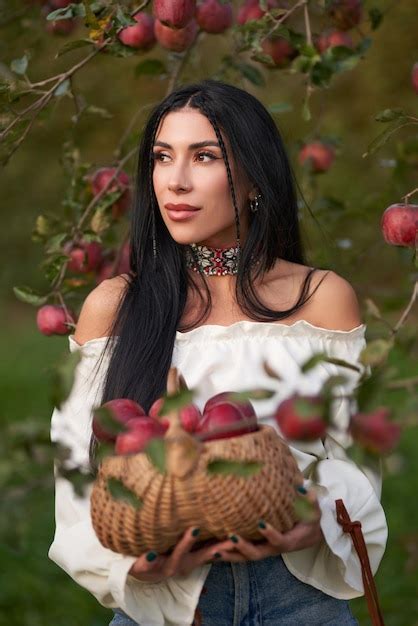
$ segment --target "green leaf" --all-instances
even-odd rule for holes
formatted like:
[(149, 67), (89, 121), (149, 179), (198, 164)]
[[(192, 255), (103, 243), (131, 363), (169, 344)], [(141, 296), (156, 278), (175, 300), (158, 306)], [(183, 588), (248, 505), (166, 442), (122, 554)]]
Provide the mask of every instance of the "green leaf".
[(390, 352), (394, 345), (394, 342), (392, 338), (388, 340), (382, 338), (378, 338), (367, 343), (367, 346), (361, 351), (360, 360), (364, 365), (374, 366), (381, 365), (386, 362)]
[(380, 112), (373, 118), (377, 121), (386, 123), (391, 121), (396, 120), (405, 115), (403, 109), (398, 108), (396, 109), (386, 109)]
[(34, 290), (30, 287), (13, 287), (13, 290), (16, 297), (23, 302), (36, 306), (41, 306), (47, 302), (48, 297), (40, 294)]
[(116, 419), (113, 415), (112, 411), (108, 407), (100, 406), (93, 409), (94, 420), (98, 422), (99, 426), (101, 426), (105, 432), (115, 436), (120, 433), (128, 431), (125, 424)]
[(237, 392), (232, 392), (229, 396), (230, 400), (239, 402), (253, 399), (256, 400), (267, 399), (273, 397), (276, 392), (268, 389), (260, 388), (258, 389), (245, 390)]
[(310, 121), (311, 117), (311, 113), (309, 105), (309, 99), (306, 95), (303, 100), (302, 111), (302, 119), (307, 122)]
[(68, 238), (68, 233), (58, 233), (50, 238), (46, 243), (45, 247), (45, 251), (49, 254), (57, 254), (61, 252), (62, 245), (66, 238)]
[(295, 410), (298, 416), (303, 419), (306, 418), (306, 419), (315, 418), (319, 416), (322, 412), (322, 407), (320, 403), (316, 404), (303, 397), (295, 397), (294, 402)]
[(72, 50), (87, 46), (88, 45), (92, 45), (95, 43), (88, 39), (80, 39), (78, 40), (73, 40), (68, 42), (55, 54), (55, 58), (57, 58), (63, 55)]
[(245, 478), (255, 475), (261, 470), (264, 465), (262, 462), (244, 461), (233, 461), (225, 459), (220, 459), (209, 462), (207, 466), (207, 470), (209, 474), (218, 475), (233, 475)]
[(109, 491), (112, 497), (116, 500), (124, 501), (131, 506), (136, 510), (140, 509), (143, 505), (142, 499), (138, 496), (130, 489), (123, 484), (119, 479), (112, 477), (108, 477), (106, 483)]
[(106, 207), (99, 207), (95, 212), (90, 222), (90, 226), (94, 233), (98, 234), (102, 233), (107, 230), (110, 226), (112, 222), (111, 218), (108, 214)]
[(166, 443), (164, 439), (160, 437), (154, 437), (149, 441), (144, 450), (148, 457), (151, 462), (158, 471), (163, 474), (166, 472)]
[(134, 69), (134, 76), (147, 75), (154, 75), (152, 76), (161, 75), (167, 75), (168, 71), (166, 67), (162, 61), (158, 59), (146, 59), (138, 64)]
[(318, 363), (320, 363), (328, 357), (327, 353), (323, 352), (319, 352), (321, 353), (316, 353), (314, 354), (309, 358), (300, 366), (300, 370), (303, 374), (307, 372), (311, 369), (315, 367)]
[(49, 369), (51, 381), (51, 401), (53, 406), (60, 408), (67, 399), (72, 389), (74, 382), (75, 370), (81, 358), (80, 350), (72, 353), (67, 353), (50, 368)]
[(294, 510), (296, 518), (300, 521), (306, 522), (310, 522), (315, 520), (318, 516), (316, 509), (314, 504), (302, 496), (297, 495), (294, 505)]
[(117, 27), (126, 27), (134, 25), (137, 25), (137, 21), (132, 18), (131, 18), (129, 14), (125, 14), (122, 9), (119, 5), (117, 5), (116, 18), (117, 23)]
[(265, 80), (262, 74), (259, 69), (254, 66), (244, 62), (240, 62), (237, 64), (237, 68), (243, 76), (253, 84), (257, 86), (265, 86)]
[(376, 30), (379, 26), (381, 23), (383, 19), (383, 14), (379, 8), (375, 7), (371, 7), (368, 11), (369, 18), (371, 23), (371, 26), (372, 30)]
[(94, 105), (89, 105), (83, 110), (83, 114), (85, 113), (89, 113), (95, 115), (96, 115), (104, 119), (111, 119), (115, 116), (114, 115), (106, 109), (101, 107), (98, 107)]
[(28, 57), (25, 55), (19, 59), (16, 59), (11, 62), (10, 67), (13, 72), (20, 75), (24, 75), (26, 72), (28, 65)]
[(288, 102), (278, 102), (275, 104), (271, 104), (268, 108), (268, 109), (271, 113), (289, 113), (289, 111), (293, 111), (293, 105)]
[(84, 4), (82, 3), (78, 4), (72, 3), (64, 8), (60, 8), (49, 13), (46, 18), (49, 21), (57, 21), (65, 19), (70, 19), (76, 17), (85, 17), (86, 11)]
[(175, 394), (170, 396), (165, 395), (163, 396), (164, 400), (159, 412), (159, 415), (162, 416), (166, 415), (171, 412), (179, 409), (186, 405), (191, 403), (193, 399), (194, 395), (194, 391), (189, 389), (182, 389)]
[(57, 471), (58, 475), (72, 483), (72, 485), (75, 493), (81, 498), (85, 498), (87, 494), (86, 490), (91, 483), (92, 483), (94, 479), (92, 475), (93, 474), (81, 472), (79, 468), (73, 468), (69, 469), (57, 463)]
[(55, 280), (62, 269), (63, 265), (67, 262), (69, 258), (67, 255), (57, 254), (58, 255), (53, 255), (45, 259), (41, 264), (41, 266), (44, 271), (45, 276), (47, 280), (51, 283)]
[(53, 95), (57, 97), (58, 97), (62, 96), (66, 94), (70, 91), (71, 83), (70, 79), (67, 79), (58, 85), (58, 87), (54, 90)]

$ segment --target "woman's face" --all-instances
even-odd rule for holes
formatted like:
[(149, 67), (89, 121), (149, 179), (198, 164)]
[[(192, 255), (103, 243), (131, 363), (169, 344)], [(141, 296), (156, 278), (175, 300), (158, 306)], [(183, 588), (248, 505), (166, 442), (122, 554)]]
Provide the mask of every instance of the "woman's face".
[[(181, 244), (195, 243), (212, 247), (236, 246), (236, 236), (235, 213), (229, 186), (226, 168), (214, 129), (208, 119), (196, 109), (184, 108), (178, 111), (169, 112), (163, 119), (157, 132), (154, 147), (153, 185), (162, 218), (174, 240)], [(232, 156), (229, 144), (222, 133), (227, 152), (233, 180), (240, 220), (240, 239), (243, 246), (248, 228), (249, 199), (255, 197), (255, 189), (237, 168)], [(169, 213), (166, 204), (188, 204), (199, 209), (186, 214), (186, 219), (177, 220)], [(195, 147), (191, 145), (203, 142), (212, 144)]]

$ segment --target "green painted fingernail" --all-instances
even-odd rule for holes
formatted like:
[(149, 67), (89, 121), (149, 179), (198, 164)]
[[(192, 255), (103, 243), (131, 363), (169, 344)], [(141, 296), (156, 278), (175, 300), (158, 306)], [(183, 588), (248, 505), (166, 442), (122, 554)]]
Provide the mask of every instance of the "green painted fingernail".
[(237, 536), (235, 535), (230, 535), (230, 537), (229, 537), (232, 542), (237, 543), (238, 543), (239, 540)]
[(217, 552), (213, 554), (213, 557), (216, 558), (220, 558), (221, 556), (222, 555), (218, 552)]
[(262, 520), (260, 520), (258, 524), (258, 527), (262, 529), (266, 529), (266, 525), (264, 521)]
[(194, 528), (192, 531), (192, 535), (195, 537), (199, 535), (200, 532), (200, 528)]
[(296, 487), (297, 491), (301, 493), (302, 494), (306, 494), (307, 492), (306, 488), (303, 486), (301, 485)]
[(157, 557), (157, 553), (153, 551), (151, 551), (147, 553), (146, 557), (147, 561), (151, 562), (152, 561)]

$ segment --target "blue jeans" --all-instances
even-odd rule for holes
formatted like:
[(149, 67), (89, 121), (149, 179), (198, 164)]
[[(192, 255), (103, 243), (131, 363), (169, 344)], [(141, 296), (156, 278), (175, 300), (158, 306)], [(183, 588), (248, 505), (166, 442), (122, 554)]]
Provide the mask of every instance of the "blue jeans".
[[(239, 563), (219, 562), (213, 563), (203, 587), (198, 606), (202, 620), (202, 626), (359, 626), (352, 613), (348, 601), (335, 598), (301, 581), (291, 574), (279, 555), (255, 561), (247, 561)], [(109, 626), (148, 626), (145, 624), (139, 625), (119, 610), (115, 609), (115, 615)]]

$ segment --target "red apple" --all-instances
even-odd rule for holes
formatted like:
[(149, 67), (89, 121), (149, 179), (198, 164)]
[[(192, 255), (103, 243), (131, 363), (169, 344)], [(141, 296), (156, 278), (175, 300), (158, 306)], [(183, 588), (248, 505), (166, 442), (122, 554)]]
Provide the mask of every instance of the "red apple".
[[(202, 418), (202, 415), (199, 409), (195, 404), (192, 403), (185, 406), (180, 409), (180, 419), (183, 429), (189, 433), (193, 433), (197, 430), (198, 425)], [(167, 429), (170, 422), (168, 418), (159, 414), (161, 408), (164, 400), (163, 398), (159, 398), (151, 405), (149, 412), (149, 416), (159, 420)]]
[[(124, 398), (117, 398), (104, 403), (101, 408), (103, 407), (109, 410), (113, 420), (127, 426), (128, 422), (134, 419), (141, 418), (146, 415), (144, 409), (136, 402), (130, 399)], [(116, 435), (112, 432), (106, 429), (106, 425), (103, 424), (98, 413), (94, 413), (93, 417), (92, 426), (93, 431), (97, 439), (100, 441), (114, 442), (116, 439)]]
[(334, 30), (327, 30), (319, 35), (315, 40), (315, 44), (317, 48), (322, 55), (325, 51), (329, 48), (340, 46), (344, 46), (350, 48), (354, 48), (354, 43), (351, 37), (348, 33), (342, 31)]
[(153, 7), (153, 14), (161, 23), (168, 27), (176, 29), (182, 29), (195, 17), (196, 11), (196, 0), (154, 0)]
[(377, 454), (385, 454), (389, 452), (398, 444), (401, 433), (401, 426), (388, 420), (390, 409), (383, 407), (379, 407), (369, 413), (358, 413), (351, 417), (349, 431), (357, 443), (370, 452)]
[(384, 238), (386, 242), (393, 245), (409, 247), (415, 247), (416, 236), (418, 229), (418, 205), (397, 203), (389, 206), (384, 212), (381, 219), (381, 227)]
[(198, 24), (203, 31), (214, 34), (222, 33), (233, 25), (233, 15), (232, 6), (230, 2), (222, 4), (219, 0), (204, 0), (197, 8), (196, 20)]
[(413, 65), (411, 77), (412, 86), (416, 93), (418, 93), (418, 62), (417, 62)]
[(297, 56), (298, 52), (290, 43), (290, 42), (283, 37), (269, 37), (262, 42), (262, 48), (266, 54), (272, 57), (274, 64), (279, 67), (284, 67), (289, 64), (290, 61)]
[[(236, 427), (238, 423), (248, 419), (240, 409), (239, 405), (229, 401), (225, 401), (216, 404), (204, 412), (202, 420), (199, 423), (195, 433), (204, 435), (203, 440), (208, 441), (221, 439), (240, 436), (249, 433), (254, 432), (258, 430), (257, 419), (255, 416), (252, 423), (244, 425), (240, 428)], [(225, 429), (224, 432), (209, 434), (216, 429)], [(231, 428), (227, 428), (229, 425)]]
[(76, 315), (67, 307), (67, 314), (62, 305), (45, 305), (38, 309), (36, 321), (38, 328), (42, 334), (49, 336), (50, 335), (63, 335), (71, 333), (72, 329), (66, 324), (75, 324)]
[(68, 270), (75, 273), (87, 273), (97, 269), (102, 262), (102, 246), (97, 242), (87, 242), (81, 241), (77, 243), (68, 242), (64, 245), (63, 250), (70, 258), (67, 265)]
[[(122, 169), (110, 184), (105, 193), (110, 193), (125, 190), (112, 207), (112, 215), (114, 219), (119, 219), (129, 208), (131, 203), (130, 184), (130, 180), (129, 175), (124, 171)], [(116, 170), (116, 168), (110, 167), (103, 167), (96, 171), (90, 178), (90, 182), (92, 190), (94, 196), (98, 195), (102, 190), (106, 186)]]
[[(244, 4), (240, 8), (238, 12), (237, 19), (238, 24), (242, 25), (246, 23), (251, 20), (257, 20), (265, 15), (265, 11), (262, 10), (259, 4), (259, 0), (246, 0)], [(268, 7), (269, 9), (277, 7), (277, 0), (268, 0)]]
[(358, 25), (362, 18), (362, 4), (361, 0), (331, 0), (327, 6), (327, 12), (338, 28), (344, 31), (348, 30)]
[(154, 17), (143, 11), (136, 14), (133, 19), (139, 23), (136, 25), (128, 26), (120, 31), (118, 35), (119, 40), (125, 45), (146, 51), (152, 48), (156, 41), (154, 30)]
[(141, 418), (139, 417), (131, 420), (126, 424), (128, 431), (123, 433), (119, 433), (116, 439), (115, 450), (116, 454), (135, 454), (143, 451), (151, 439), (156, 438), (162, 438), (166, 432), (167, 428), (157, 420), (148, 416)]
[(320, 141), (313, 141), (313, 142), (305, 144), (299, 152), (299, 163), (302, 165), (308, 163), (313, 172), (317, 173), (329, 170), (335, 158), (335, 151), (333, 147)]
[(252, 404), (249, 400), (245, 400), (239, 401), (234, 398), (234, 392), (230, 391), (222, 392), (215, 395), (208, 399), (204, 407), (203, 412), (204, 415), (212, 408), (218, 404), (222, 403), (226, 401), (238, 406), (240, 410), (244, 417), (249, 418), (256, 417), (256, 413)]
[[(323, 418), (323, 402), (321, 398), (317, 396), (303, 396), (296, 393), (291, 396), (280, 403), (275, 412), (274, 417), (284, 437), (288, 439), (297, 440), (311, 440), (324, 437), (326, 435), (327, 425)], [(295, 401), (301, 398), (306, 401), (312, 409), (312, 415), (305, 415), (298, 411)]]
[(167, 49), (177, 52), (183, 52), (192, 44), (196, 37), (199, 29), (197, 22), (193, 19), (183, 29), (174, 29), (166, 26), (158, 20), (155, 21), (154, 30), (157, 39), (161, 46)]

